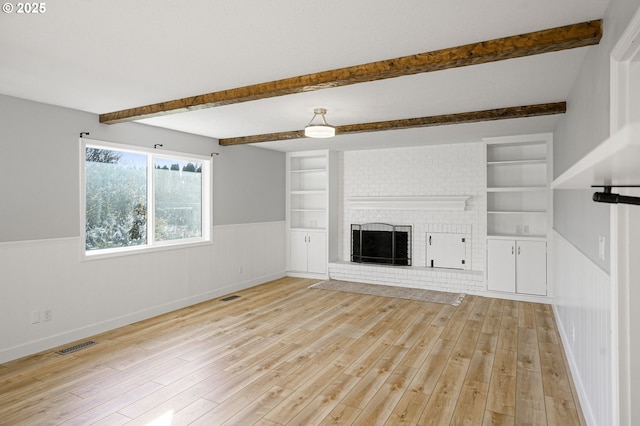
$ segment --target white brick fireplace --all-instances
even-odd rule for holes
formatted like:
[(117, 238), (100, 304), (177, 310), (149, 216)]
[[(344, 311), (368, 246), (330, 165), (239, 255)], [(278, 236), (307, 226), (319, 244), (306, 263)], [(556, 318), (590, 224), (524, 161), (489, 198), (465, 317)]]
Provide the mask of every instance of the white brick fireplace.
[[(481, 142), (380, 150), (348, 151), (341, 154), (340, 187), (338, 214), (339, 261), (329, 263), (330, 278), (337, 279), (449, 291), (483, 291), (485, 287), (484, 278), (486, 219), (485, 148)], [(382, 223), (412, 226), (412, 266), (389, 266), (350, 262), (351, 224)], [(427, 232), (447, 232), (464, 234), (469, 238), (465, 270), (426, 267), (426, 236)]]

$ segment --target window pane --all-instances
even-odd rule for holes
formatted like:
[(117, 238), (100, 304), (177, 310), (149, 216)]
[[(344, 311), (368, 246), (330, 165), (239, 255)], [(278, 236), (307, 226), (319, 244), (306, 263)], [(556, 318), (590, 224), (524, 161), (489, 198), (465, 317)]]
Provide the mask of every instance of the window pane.
[(86, 251), (92, 250), (142, 245), (147, 243), (146, 228), (147, 191), (146, 186), (146, 155), (112, 150), (87, 147), (86, 152)]
[(155, 159), (154, 164), (155, 227), (155, 240), (162, 241), (198, 237), (202, 237), (202, 164), (169, 159)]

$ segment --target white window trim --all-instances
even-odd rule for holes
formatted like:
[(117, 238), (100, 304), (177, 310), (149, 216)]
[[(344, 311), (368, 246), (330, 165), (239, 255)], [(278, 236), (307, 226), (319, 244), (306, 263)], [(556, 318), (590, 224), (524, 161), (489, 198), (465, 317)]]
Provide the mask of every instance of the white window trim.
[[(79, 156), (80, 170), (80, 219), (81, 261), (93, 260), (170, 250), (209, 245), (212, 245), (212, 225), (213, 221), (212, 194), (212, 158), (208, 156), (164, 150), (159, 151), (155, 149), (91, 139), (82, 137), (80, 141), (80, 152)], [(86, 146), (110, 149), (125, 152), (147, 155), (147, 244), (139, 246), (122, 247), (90, 251), (86, 251)], [(155, 241), (154, 228), (155, 216), (150, 206), (155, 206), (153, 190), (153, 158), (167, 158), (188, 161), (199, 161), (202, 165), (202, 236), (187, 239), (160, 241)]]

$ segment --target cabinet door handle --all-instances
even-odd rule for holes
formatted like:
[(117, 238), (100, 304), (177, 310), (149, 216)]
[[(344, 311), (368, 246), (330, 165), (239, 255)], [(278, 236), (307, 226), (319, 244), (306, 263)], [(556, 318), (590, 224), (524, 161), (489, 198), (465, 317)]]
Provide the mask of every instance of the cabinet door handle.
[(311, 237), (309, 235), (308, 237), (308, 243), (312, 242), (311, 241)]
[(518, 255), (520, 255), (520, 246), (518, 246)]
[(516, 254), (515, 253), (514, 250), (514, 246), (512, 246), (512, 255)]

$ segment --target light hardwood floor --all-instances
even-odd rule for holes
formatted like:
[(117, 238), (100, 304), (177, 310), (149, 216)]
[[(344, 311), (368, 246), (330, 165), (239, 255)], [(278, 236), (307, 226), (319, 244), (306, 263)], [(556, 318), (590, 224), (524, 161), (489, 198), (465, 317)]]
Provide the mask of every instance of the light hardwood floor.
[(139, 424), (186, 425), (320, 425), (324, 424), (361, 425), (583, 425), (572, 388), (551, 308), (547, 305), (501, 300), (467, 295), (459, 307), (454, 306), (306, 288), (315, 281), (292, 278), (285, 278), (237, 293), (241, 297), (231, 301), (213, 300), (92, 337), (98, 344), (64, 356), (50, 351), (0, 365), (0, 425), (36, 424), (103, 425)]

